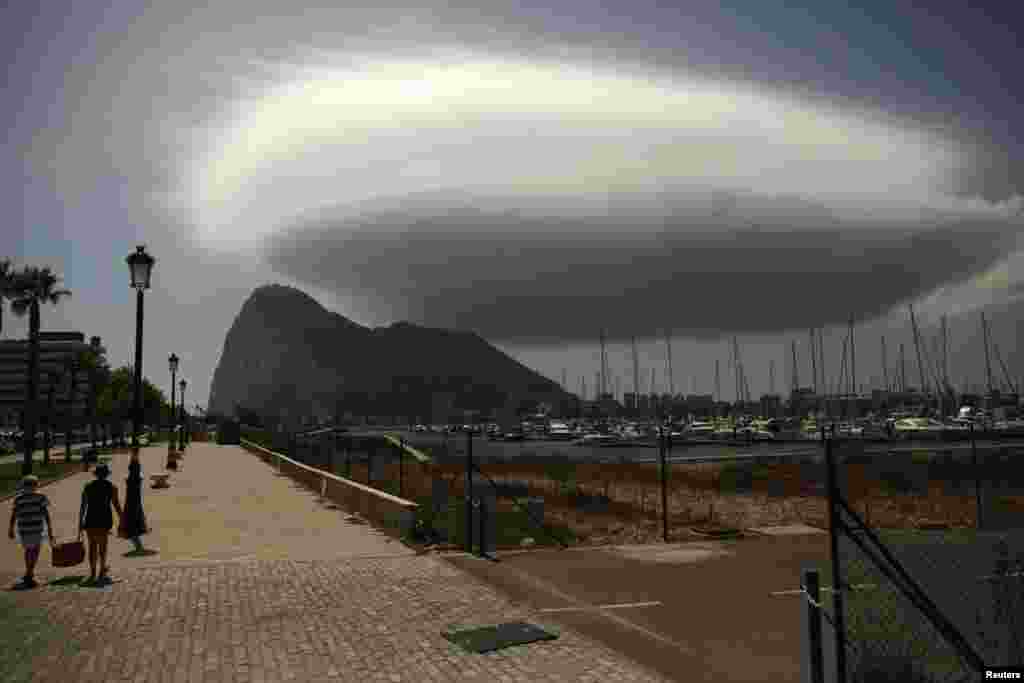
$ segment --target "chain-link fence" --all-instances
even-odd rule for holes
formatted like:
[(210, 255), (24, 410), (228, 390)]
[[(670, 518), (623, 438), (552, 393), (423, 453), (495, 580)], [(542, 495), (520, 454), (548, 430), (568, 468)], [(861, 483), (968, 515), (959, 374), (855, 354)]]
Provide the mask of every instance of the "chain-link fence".
[[(960, 457), (941, 451), (921, 451), (905, 457), (861, 459), (843, 449), (844, 443), (828, 441), (835, 464), (835, 555), (842, 594), (842, 618), (838, 620), (830, 590), (818, 603), (826, 624), (822, 638), (826, 646), (836, 642), (836, 628), (842, 628), (846, 672), (836, 672), (835, 680), (866, 683), (891, 680), (953, 682), (976, 680), (981, 667), (1018, 666), (1024, 664), (1024, 464), (1003, 448), (981, 456), (971, 451)], [(902, 513), (903, 523), (893, 524), (893, 509)], [(825, 648), (834, 667), (835, 647)], [(875, 522), (870, 522), (872, 503), (885, 509), (875, 509)]]

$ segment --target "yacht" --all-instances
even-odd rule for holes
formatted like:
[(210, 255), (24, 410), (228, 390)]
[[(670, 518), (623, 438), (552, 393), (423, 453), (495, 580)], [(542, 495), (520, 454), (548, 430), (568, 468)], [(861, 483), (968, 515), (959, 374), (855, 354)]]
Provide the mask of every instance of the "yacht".
[(896, 420), (893, 426), (894, 432), (898, 438), (938, 438), (945, 429), (945, 425), (938, 421), (931, 418), (913, 417)]
[(566, 441), (571, 440), (576, 436), (572, 430), (567, 424), (559, 422), (552, 422), (549, 427), (547, 437), (552, 440)]

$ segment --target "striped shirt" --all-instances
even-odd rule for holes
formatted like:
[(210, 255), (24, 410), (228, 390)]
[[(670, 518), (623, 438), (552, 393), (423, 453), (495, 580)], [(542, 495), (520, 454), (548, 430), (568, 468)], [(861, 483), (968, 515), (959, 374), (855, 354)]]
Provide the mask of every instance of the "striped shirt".
[(24, 491), (16, 496), (14, 503), (15, 514), (19, 533), (24, 537), (38, 536), (42, 534), (45, 526), (45, 513), (49, 504), (48, 498), (43, 494), (33, 491)]

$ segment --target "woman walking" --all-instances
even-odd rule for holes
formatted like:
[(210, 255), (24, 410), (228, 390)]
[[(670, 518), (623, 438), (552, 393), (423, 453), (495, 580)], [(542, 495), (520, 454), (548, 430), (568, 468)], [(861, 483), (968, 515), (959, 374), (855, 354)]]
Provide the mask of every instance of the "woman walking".
[[(108, 479), (111, 469), (102, 462), (94, 470), (96, 479), (85, 486), (83, 493), (80, 515), (79, 538), (84, 530), (88, 538), (90, 571), (89, 582), (108, 579), (107, 550), (110, 531), (113, 527), (113, 517), (111, 511), (111, 505), (117, 512), (120, 519), (123, 515), (116, 488)], [(98, 578), (96, 571), (97, 559), (99, 560), (100, 570)]]
[(126, 481), (125, 513), (121, 520), (119, 528), (119, 536), (131, 540), (134, 545), (134, 552), (141, 553), (145, 550), (140, 537), (148, 531), (142, 503), (142, 483), (141, 466), (138, 455), (138, 449), (133, 449), (129, 465), (129, 475)]

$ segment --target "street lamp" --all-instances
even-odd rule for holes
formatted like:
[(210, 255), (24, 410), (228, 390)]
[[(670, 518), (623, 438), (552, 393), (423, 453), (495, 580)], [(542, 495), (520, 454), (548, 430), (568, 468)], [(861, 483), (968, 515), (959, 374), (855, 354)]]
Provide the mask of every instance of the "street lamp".
[(145, 245), (138, 245), (134, 253), (130, 254), (126, 259), (131, 274), (131, 287), (137, 290), (136, 351), (134, 378), (134, 394), (133, 439), (132, 448), (137, 451), (139, 447), (139, 434), (142, 422), (142, 375), (143, 369), (142, 360), (143, 326), (144, 291), (150, 288), (150, 280), (155, 259), (145, 251)]
[(185, 429), (184, 425), (185, 413), (184, 407), (185, 401), (185, 392), (187, 385), (186, 379), (181, 379), (179, 384), (180, 390), (181, 429), (179, 440), (179, 450), (183, 451), (185, 446), (184, 437), (184, 433)]
[(179, 364), (179, 359), (173, 352), (168, 358), (168, 363), (171, 376), (171, 400), (170, 423), (169, 429), (170, 435), (168, 446), (169, 450), (173, 450), (174, 446), (174, 432), (173, 428), (176, 417), (175, 406), (176, 378), (176, 374)]

